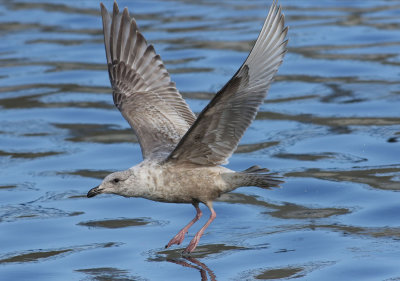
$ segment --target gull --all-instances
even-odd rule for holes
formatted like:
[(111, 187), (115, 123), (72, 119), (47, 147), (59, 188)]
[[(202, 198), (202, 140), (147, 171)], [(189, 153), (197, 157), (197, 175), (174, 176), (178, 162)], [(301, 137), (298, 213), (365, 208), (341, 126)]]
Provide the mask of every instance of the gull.
[(217, 216), (213, 208), (213, 201), (221, 195), (243, 186), (255, 186), (263, 188), (278, 187), (282, 182), (279, 177), (258, 166), (253, 166), (243, 171), (236, 172), (223, 166), (236, 149), (241, 138), (255, 117), (259, 108), (263, 101), (286, 52), (287, 41), (286, 37), (287, 33), (281, 8), (276, 2), (272, 4), (261, 31), (249, 55), (233, 77), (228, 81), (196, 118), (194, 114), (181, 96), (159, 56), (152, 45), (148, 44), (138, 27), (134, 18), (130, 16), (126, 7), (121, 14), (115, 1), (112, 14), (101, 4), (105, 50), (114, 103), (132, 128), (138, 139), (142, 151), (143, 161), (127, 170), (114, 172), (104, 178), (101, 184), (88, 192), (86, 197), (92, 197), (103, 193), (120, 195), (126, 197), (140, 197), (155, 201), (173, 203), (190, 203), (196, 208), (196, 216), (171, 239), (165, 247), (182, 243), (188, 230), (203, 215), (198, 203), (206, 205), (211, 213), (209, 219), (196, 234), (183, 253), (193, 252), (205, 230)]

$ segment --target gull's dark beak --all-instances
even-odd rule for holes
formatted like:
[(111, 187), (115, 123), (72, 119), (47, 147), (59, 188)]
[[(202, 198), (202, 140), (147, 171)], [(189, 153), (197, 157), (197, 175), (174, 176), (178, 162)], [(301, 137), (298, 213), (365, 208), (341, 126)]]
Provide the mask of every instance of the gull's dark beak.
[(96, 187), (95, 187), (88, 191), (90, 192), (87, 193), (87, 197), (90, 198), (95, 196), (101, 193), (99, 189), (99, 186), (98, 186)]

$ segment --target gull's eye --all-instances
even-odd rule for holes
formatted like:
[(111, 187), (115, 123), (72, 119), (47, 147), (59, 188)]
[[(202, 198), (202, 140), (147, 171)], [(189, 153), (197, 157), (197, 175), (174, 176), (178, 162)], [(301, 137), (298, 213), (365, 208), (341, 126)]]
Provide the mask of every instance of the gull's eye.
[(118, 178), (114, 178), (116, 179), (113, 179), (113, 183), (118, 183), (120, 180)]

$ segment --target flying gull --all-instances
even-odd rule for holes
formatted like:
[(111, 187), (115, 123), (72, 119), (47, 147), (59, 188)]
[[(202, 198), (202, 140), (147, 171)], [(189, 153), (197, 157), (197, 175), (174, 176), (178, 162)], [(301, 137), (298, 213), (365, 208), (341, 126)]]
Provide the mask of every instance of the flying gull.
[(174, 244), (181, 244), (188, 230), (203, 215), (198, 204), (203, 203), (209, 208), (211, 215), (205, 224), (196, 234), (184, 251), (186, 253), (193, 252), (205, 230), (216, 217), (212, 202), (222, 194), (243, 186), (256, 186), (264, 188), (277, 187), (282, 181), (266, 169), (254, 166), (240, 172), (236, 172), (220, 165), (225, 164), (236, 148), (245, 131), (254, 119), (259, 108), (263, 101), (286, 52), (287, 40), (286, 41), (287, 28), (284, 24), (284, 16), (276, 2), (273, 3), (256, 42), (244, 63), (229, 81), (214, 97), (197, 117), (193, 113), (178, 91), (160, 57), (139, 31), (135, 19), (130, 17), (126, 7), (121, 14), (115, 1), (111, 15), (101, 3), (104, 39), (109, 76), (112, 87), (114, 103), (128, 122), (137, 136), (142, 150), (143, 159), (141, 163), (126, 170), (115, 172), (105, 177), (101, 184), (88, 192), (87, 197), (92, 197), (102, 193), (109, 193), (129, 197), (140, 197), (156, 201), (175, 203), (190, 203), (196, 208), (196, 216), (166, 244), (166, 248)]

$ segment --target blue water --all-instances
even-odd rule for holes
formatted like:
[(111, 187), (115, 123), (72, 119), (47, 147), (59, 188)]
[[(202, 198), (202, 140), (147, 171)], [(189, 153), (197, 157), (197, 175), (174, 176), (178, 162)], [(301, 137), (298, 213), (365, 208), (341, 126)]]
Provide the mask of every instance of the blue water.
[[(208, 229), (190, 258), (181, 256), (181, 252), (208, 217), (208, 212), (190, 231), (183, 245), (164, 250), (164, 245), (194, 216), (195, 210), (191, 205), (158, 203), (145, 200), (106, 195), (88, 199), (85, 194), (111, 171), (126, 169), (141, 161), (140, 148), (128, 125), (113, 104), (106, 68), (98, 1), (4, 1), (0, 4), (0, 280), (289, 280), (400, 280), (400, 1), (310, 1), (280, 0), (289, 28), (289, 51), (265, 102), (227, 167), (241, 171), (256, 164), (282, 174), (286, 181), (280, 189), (242, 188), (224, 196), (214, 205), (218, 216)], [(120, 7), (128, 6), (148, 41), (155, 45), (181, 92), (194, 112), (199, 113), (213, 95), (236, 71), (246, 57), (257, 36), (271, 3), (267, 1), (119, 1)], [(110, 10), (113, 2), (105, 1)]]

